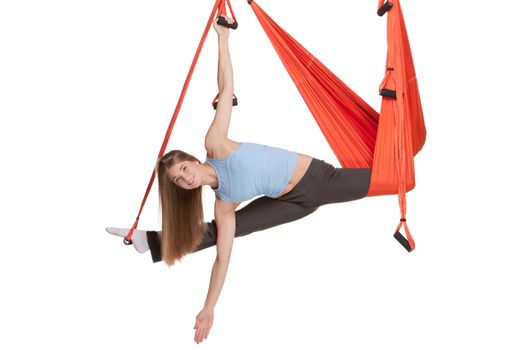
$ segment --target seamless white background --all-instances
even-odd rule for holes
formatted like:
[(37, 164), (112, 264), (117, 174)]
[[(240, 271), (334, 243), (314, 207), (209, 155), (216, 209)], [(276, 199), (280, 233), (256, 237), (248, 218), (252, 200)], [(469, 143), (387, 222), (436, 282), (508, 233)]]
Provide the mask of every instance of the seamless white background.
[[(140, 255), (103, 230), (107, 226), (128, 227), (133, 223), (178, 97), (214, 1), (188, 1), (0, 1), (0, 205), (1, 229), (0, 349), (54, 348), (59, 349), (189, 349), (196, 346), (212, 349), (324, 348), (329, 349), (467, 349), (480, 348), (523, 349), (525, 321), (523, 187), (523, 61), (523, 1), (433, 2), (406, 0), (402, 3), (416, 67), (428, 134), (424, 149), (415, 157), (417, 187), (408, 194), (408, 222), (418, 247), (410, 255), (391, 237), (400, 216), (396, 196), (389, 196), (327, 206), (300, 221), (236, 239), (228, 275), (215, 312), (215, 323), (208, 339), (198, 346), (193, 341), (193, 323), (204, 302), (215, 252), (213, 248), (186, 257), (181, 264), (169, 269), (163, 264), (151, 264), (149, 254)], [(233, 112), (230, 135), (233, 140), (264, 143), (308, 154), (340, 166), (245, 1), (232, 0), (240, 28), (229, 36), (239, 106)], [(385, 20), (375, 16), (376, 1), (259, 0), (262, 8), (377, 110), (381, 103), (376, 91), (383, 74), (386, 47)], [(217, 45), (213, 29), (207, 40), (168, 147), (181, 148), (204, 159), (203, 137), (214, 115), (210, 103), (216, 93)], [(139, 223), (141, 229), (160, 229), (156, 182)], [(206, 219), (212, 219), (213, 191), (205, 190)]]

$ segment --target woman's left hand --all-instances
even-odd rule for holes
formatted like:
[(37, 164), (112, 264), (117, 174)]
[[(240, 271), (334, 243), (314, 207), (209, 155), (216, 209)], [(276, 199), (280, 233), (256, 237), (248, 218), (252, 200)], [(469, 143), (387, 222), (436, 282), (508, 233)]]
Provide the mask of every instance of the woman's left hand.
[[(227, 39), (229, 35), (229, 28), (218, 24), (217, 22), (218, 20), (218, 16), (213, 22), (213, 26), (219, 37), (222, 37)], [(224, 17), (228, 23), (232, 24), (235, 21), (231, 18), (226, 16)]]
[(194, 341), (198, 344), (206, 339), (213, 324), (213, 309), (209, 309), (203, 308), (199, 313), (196, 318), (196, 322), (194, 328), (196, 330), (195, 333)]

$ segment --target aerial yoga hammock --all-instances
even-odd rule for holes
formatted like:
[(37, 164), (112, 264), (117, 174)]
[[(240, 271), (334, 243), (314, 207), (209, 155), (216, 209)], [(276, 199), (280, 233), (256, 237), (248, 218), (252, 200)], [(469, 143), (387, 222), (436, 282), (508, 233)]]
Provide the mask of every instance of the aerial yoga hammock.
[[(426, 132), (414, 66), (407, 34), (399, 0), (379, 0), (377, 13), (380, 17), (387, 13), (387, 40), (388, 44), (385, 75), (379, 87), (379, 93), (382, 97), (381, 109), (379, 114), (339, 79), (333, 73), (272, 20), (254, 1), (248, 0), (257, 18), (340, 163), (343, 167), (364, 168), (372, 168), (371, 182), (367, 196), (389, 195), (398, 194), (400, 213), (400, 221), (397, 225), (394, 236), (410, 253), (416, 246), (406, 222), (406, 193), (415, 187), (414, 157), (424, 145)], [(180, 110), (195, 67), (212, 22), (217, 15), (222, 17), (226, 16), (226, 3), (235, 22), (231, 25), (222, 18), (222, 24), (237, 29), (237, 22), (229, 0), (216, 0), (212, 11), (192, 63), (160, 150), (157, 159), (163, 156), (174, 125)], [(129, 245), (155, 178), (154, 169), (134, 224), (124, 239), (124, 243)], [(403, 226), (406, 237), (400, 233)], [(211, 104), (216, 105), (217, 96)], [(238, 102), (235, 96), (234, 105)]]

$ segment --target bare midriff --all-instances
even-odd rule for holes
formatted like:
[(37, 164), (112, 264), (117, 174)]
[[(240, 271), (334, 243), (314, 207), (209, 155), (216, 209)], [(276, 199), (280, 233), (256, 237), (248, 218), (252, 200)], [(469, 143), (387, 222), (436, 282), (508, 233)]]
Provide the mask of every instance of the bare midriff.
[(277, 198), (282, 196), (291, 191), (297, 184), (302, 178), (306, 172), (313, 158), (310, 156), (304, 154), (298, 153), (296, 165), (291, 179), (288, 183), (285, 188), (277, 197)]

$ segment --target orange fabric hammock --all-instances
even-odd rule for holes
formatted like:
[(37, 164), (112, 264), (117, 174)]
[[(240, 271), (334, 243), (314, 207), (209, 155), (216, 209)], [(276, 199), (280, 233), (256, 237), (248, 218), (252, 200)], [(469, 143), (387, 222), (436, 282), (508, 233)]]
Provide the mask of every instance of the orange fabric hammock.
[[(387, 28), (388, 47), (385, 77), (380, 86), (382, 98), (381, 113), (379, 114), (339, 79), (326, 67), (279, 26), (253, 1), (248, 1), (260, 23), (339, 161), (343, 167), (372, 167), (372, 177), (368, 196), (398, 194), (401, 217), (394, 236), (409, 252), (416, 247), (406, 223), (406, 192), (411, 190), (415, 185), (413, 157), (423, 146), (426, 133), (413, 63), (399, 0), (390, 0), (385, 3), (380, 0), (378, 7), (378, 14), (388, 12)], [(225, 0), (217, 0), (200, 43), (160, 152), (159, 157), (163, 155), (174, 123), (179, 111), (198, 57), (216, 12), (225, 15)], [(154, 179), (154, 171), (136, 220), (124, 242), (131, 245), (131, 236), (138, 223), (139, 217)], [(403, 225), (407, 238), (403, 237), (399, 231)], [(231, 4), (226, 0), (232, 14)]]
[[(380, 115), (376, 112), (290, 35), (280, 27), (253, 1), (249, 1), (256, 16), (332, 149), (343, 167), (372, 167), (372, 177), (368, 196), (398, 194), (401, 218), (396, 230), (395, 237), (409, 251), (414, 249), (415, 245), (406, 223), (406, 192), (414, 188), (415, 180), (413, 157), (422, 147), (425, 141), (426, 132), (412, 57), (401, 8), (398, 0), (390, 0), (385, 3), (379, 0), (378, 14), (388, 13), (387, 26), (388, 47), (385, 77), (380, 86), (380, 92), (383, 96)], [(402, 236), (399, 231), (403, 225), (408, 239)]]

